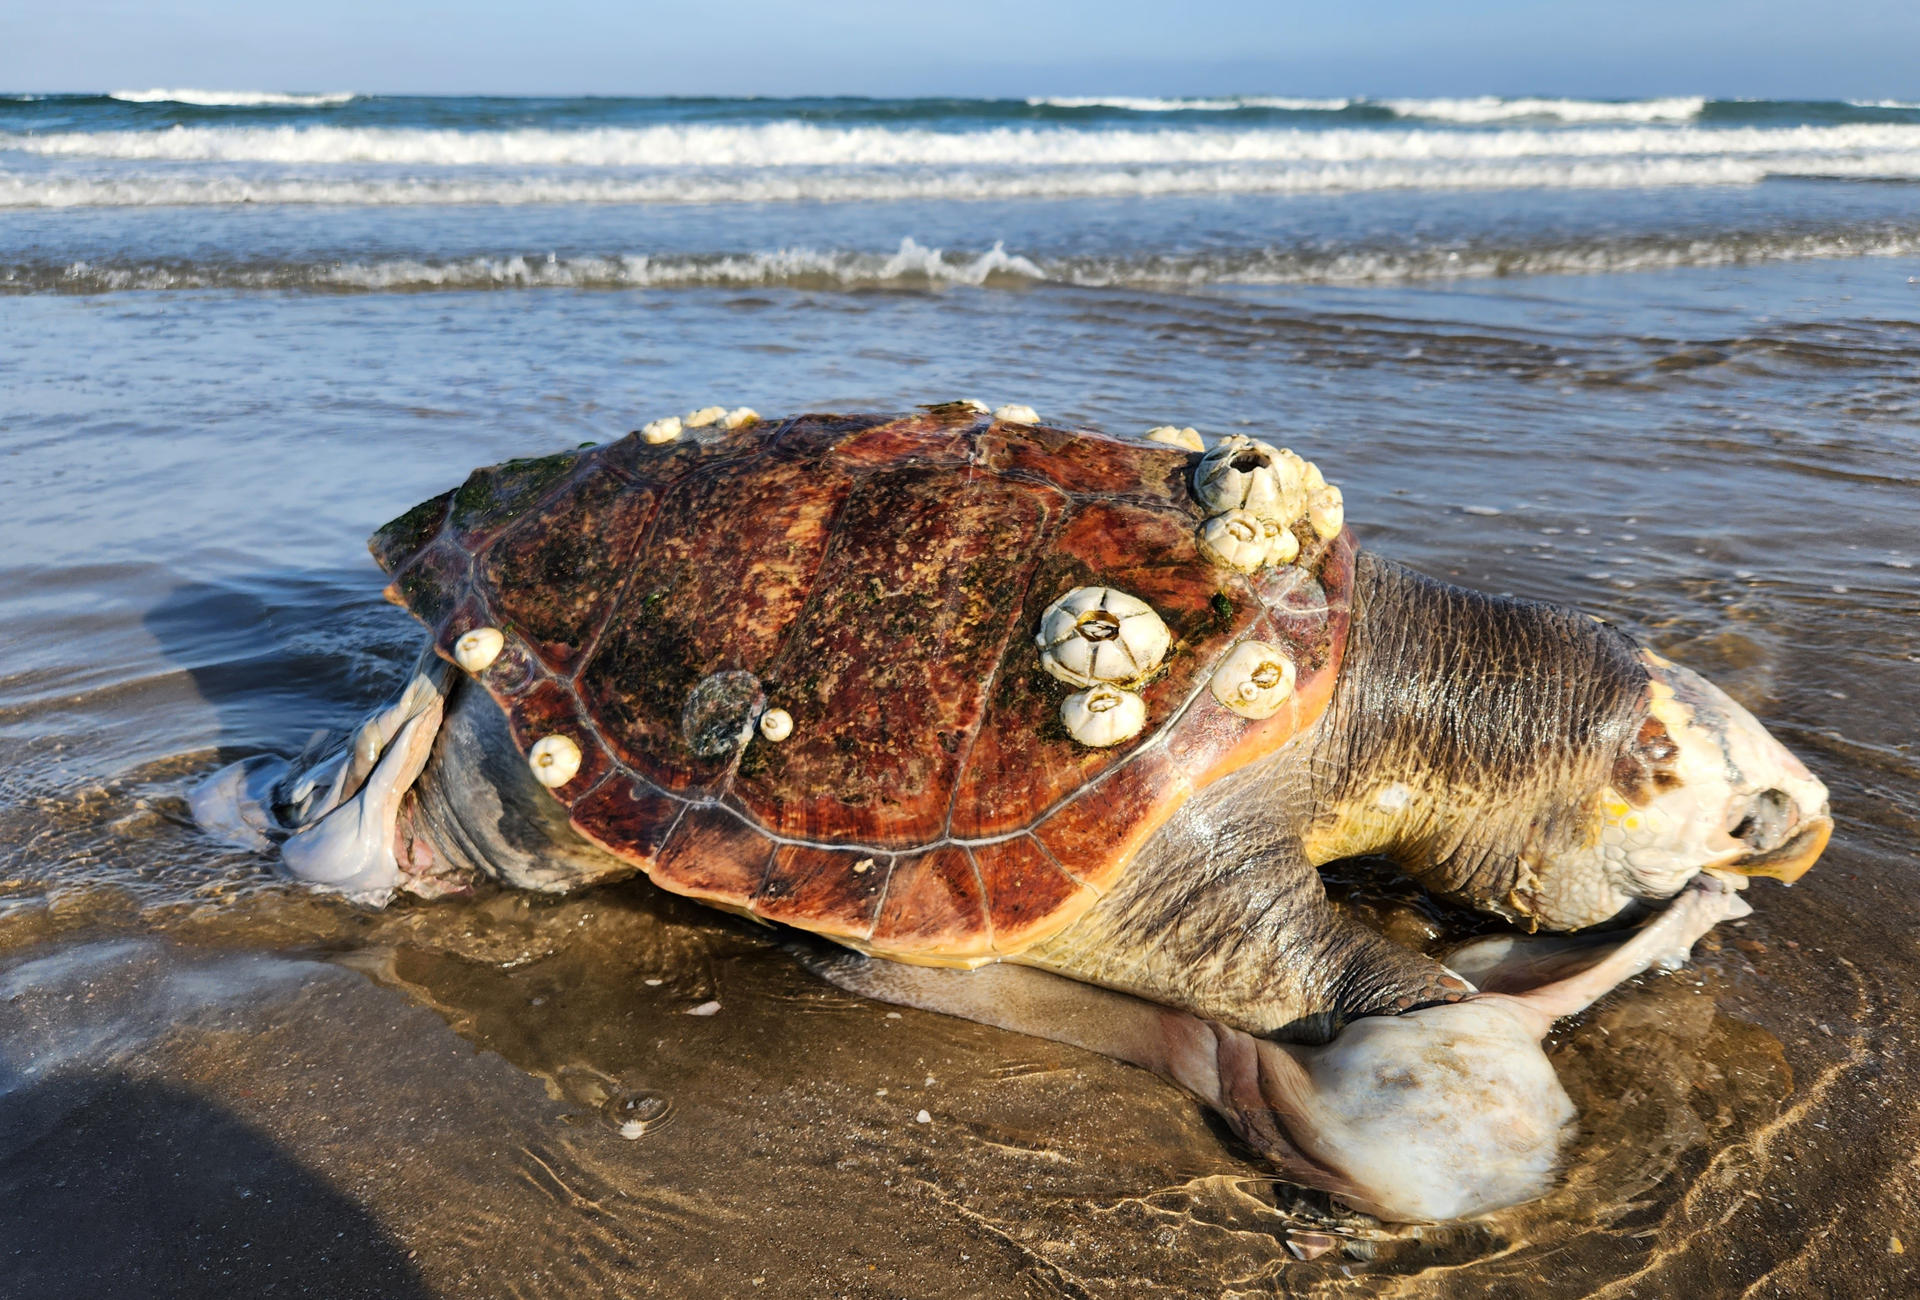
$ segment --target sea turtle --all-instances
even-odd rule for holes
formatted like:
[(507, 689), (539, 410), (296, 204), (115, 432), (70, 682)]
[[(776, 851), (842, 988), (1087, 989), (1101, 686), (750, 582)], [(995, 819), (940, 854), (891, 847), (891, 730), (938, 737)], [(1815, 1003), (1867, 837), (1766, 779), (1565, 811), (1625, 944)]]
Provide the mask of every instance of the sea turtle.
[(459, 890), (480, 876), (555, 892), (642, 871), (666, 889), (906, 964), (968, 968), (1008, 961), (1128, 994), (1270, 1039), (1320, 1043), (1353, 1019), (1454, 1002), (1474, 992), (1460, 975), (1349, 920), (1329, 905), (1316, 866), (1338, 857), (1385, 855), (1437, 893), (1536, 930), (1590, 927), (1639, 901), (1671, 898), (1697, 875), (1797, 877), (1822, 851), (1830, 830), (1825, 788), (1742, 708), (1702, 679), (1583, 614), (1448, 587), (1355, 548), (1338, 488), (1291, 451), (1242, 435), (1207, 446), (1189, 429), (1123, 439), (1041, 423), (1030, 410), (950, 402), (903, 415), (809, 415), (773, 421), (714, 408), (593, 448), (489, 467), (381, 528), (369, 543), (396, 600), (431, 628), (431, 645), (402, 697), (364, 723), (344, 750), (308, 768), (255, 759), (210, 779), (194, 800), (203, 821), (279, 849), (293, 876), (367, 900)]

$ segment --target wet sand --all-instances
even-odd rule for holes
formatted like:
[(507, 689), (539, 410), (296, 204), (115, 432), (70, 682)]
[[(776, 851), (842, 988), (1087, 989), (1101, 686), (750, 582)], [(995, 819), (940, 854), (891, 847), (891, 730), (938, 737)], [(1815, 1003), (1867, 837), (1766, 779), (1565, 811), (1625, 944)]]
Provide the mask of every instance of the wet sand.
[[(1453, 290), (1173, 296), (1062, 293), (413, 296), (351, 300), (215, 294), (0, 302), (22, 383), (5, 400), (0, 610), (11, 648), (0, 697), (0, 1290), (21, 1295), (1515, 1296), (1894, 1295), (1917, 1289), (1920, 981), (1913, 839), (1919, 825), (1913, 504), (1920, 496), (1920, 304), (1885, 262), (1512, 283)], [(976, 393), (1122, 432), (1159, 421), (1170, 404), (1211, 432), (1265, 427), (1330, 466), (1363, 543), (1471, 586), (1581, 604), (1727, 686), (1830, 783), (1839, 827), (1827, 858), (1795, 889), (1757, 883), (1754, 917), (1718, 932), (1685, 973), (1643, 979), (1560, 1031), (1551, 1052), (1583, 1119), (1564, 1184), (1547, 1200), (1469, 1224), (1393, 1232), (1274, 1181), (1195, 1103), (1144, 1073), (1069, 1048), (847, 997), (806, 976), (769, 932), (630, 883), (566, 901), (499, 892), (375, 913), (288, 889), (262, 858), (213, 846), (187, 824), (183, 792), (214, 764), (346, 726), (394, 685), (418, 634), (379, 599), (364, 532), (479, 463), (607, 436), (712, 395), (766, 410), (890, 406)], [(1400, 937), (1433, 942), (1470, 923), (1356, 867), (1336, 890)], [(1292, 1252), (1314, 1232), (1336, 1244), (1311, 1261)]]

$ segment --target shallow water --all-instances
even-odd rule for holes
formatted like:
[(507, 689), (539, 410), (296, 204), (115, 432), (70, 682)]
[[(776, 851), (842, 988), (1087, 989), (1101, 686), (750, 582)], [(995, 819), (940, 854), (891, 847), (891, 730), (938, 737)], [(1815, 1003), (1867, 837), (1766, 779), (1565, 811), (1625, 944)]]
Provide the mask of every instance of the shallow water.
[[(1920, 996), (1917, 885), (1920, 560), (1920, 263), (1894, 255), (1577, 275), (1265, 285), (834, 279), (534, 290), (314, 293), (207, 276), (218, 288), (0, 296), (0, 1042), (0, 1275), (17, 1294), (230, 1293), (397, 1296), (598, 1294), (1093, 1295), (1879, 1295), (1915, 1286)], [(1830, 783), (1839, 826), (1827, 858), (1796, 888), (1756, 884), (1754, 916), (1706, 941), (1687, 973), (1641, 980), (1561, 1032), (1552, 1054), (1584, 1118), (1563, 1186), (1545, 1201), (1468, 1225), (1391, 1233), (1281, 1185), (1184, 1095), (1137, 1071), (1064, 1047), (850, 998), (807, 977), (767, 933), (632, 883), (562, 902), (505, 893), (371, 913), (280, 885), (266, 859), (214, 846), (187, 824), (183, 792), (215, 764), (347, 727), (397, 683), (419, 633), (380, 598), (364, 535), (478, 464), (596, 441), (713, 400), (762, 410), (893, 409), (958, 396), (1031, 403), (1051, 419), (1129, 433), (1166, 421), (1276, 436), (1325, 465), (1364, 544), (1481, 589), (1581, 604), (1727, 686)], [(1412, 208), (1277, 200), (1237, 242), (1233, 200), (1170, 199), (1130, 226), (1124, 208), (833, 206), (649, 213), (648, 248), (685, 256), (778, 246), (811, 211), (819, 247), (884, 250), (889, 228), (982, 249), (1017, 227), (1048, 257), (1148, 226), (1231, 256), (1269, 256), (1290, 223), (1354, 249)], [(627, 209), (368, 215), (362, 209), (168, 210), (146, 224), (99, 210), (0, 216), (0, 240), (59, 266), (103, 251), (142, 267), (172, 246), (197, 267), (319, 265), (321, 239), (454, 259), (558, 242), (571, 221), (600, 249)], [(1735, 206), (1770, 231), (1802, 200), (1837, 222), (1915, 222), (1907, 191), (1759, 190), (1477, 200), (1461, 225), (1554, 224), (1574, 244), (1604, 242), (1610, 209), (1643, 229), (1724, 228)], [(1352, 904), (1415, 942), (1458, 922), (1357, 871), (1336, 882)], [(1288, 1235), (1319, 1230), (1339, 1248), (1302, 1263)]]

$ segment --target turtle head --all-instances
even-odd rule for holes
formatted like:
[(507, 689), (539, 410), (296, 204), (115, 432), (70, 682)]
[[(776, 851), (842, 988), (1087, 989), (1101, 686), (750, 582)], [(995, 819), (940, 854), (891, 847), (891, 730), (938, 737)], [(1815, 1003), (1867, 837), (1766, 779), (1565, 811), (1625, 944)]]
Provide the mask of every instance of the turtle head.
[(1534, 864), (1533, 916), (1553, 928), (1572, 928), (1612, 916), (1627, 899), (1669, 898), (1703, 870), (1741, 888), (1749, 877), (1770, 877), (1790, 884), (1804, 874), (1824, 851), (1832, 829), (1826, 786), (1739, 704), (1697, 673), (1641, 650), (1648, 680), (1637, 727), (1620, 743), (1604, 784), (1592, 801), (1582, 841)]
[(1741, 706), (1698, 675), (1639, 647), (1625, 632), (1572, 610), (1466, 592), (1365, 555), (1356, 570), (1356, 615), (1316, 769), (1315, 805), (1305, 845), (1314, 862), (1364, 853), (1384, 853), (1436, 891), (1534, 928), (1575, 929), (1608, 921), (1637, 900), (1669, 899), (1703, 871), (1739, 887), (1754, 875), (1790, 882), (1807, 870), (1823, 851), (1832, 829), (1825, 786)]

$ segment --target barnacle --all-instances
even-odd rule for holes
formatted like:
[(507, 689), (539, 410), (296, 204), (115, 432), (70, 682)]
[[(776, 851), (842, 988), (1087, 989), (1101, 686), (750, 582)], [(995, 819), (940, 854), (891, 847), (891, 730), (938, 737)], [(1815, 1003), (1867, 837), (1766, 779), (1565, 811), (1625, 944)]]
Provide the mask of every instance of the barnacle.
[(1171, 645), (1171, 636), (1164, 622), (1147, 603), (1127, 593), (1108, 587), (1079, 587), (1066, 593), (1043, 612), (1037, 643), (1044, 669), (1056, 678), (1083, 688), (1099, 682), (1135, 682), (1157, 669)]
[(1256, 720), (1270, 717), (1284, 704), (1293, 691), (1296, 675), (1295, 665), (1284, 651), (1268, 643), (1248, 639), (1237, 645), (1220, 663), (1209, 682), (1211, 694), (1224, 707), (1241, 716)]

